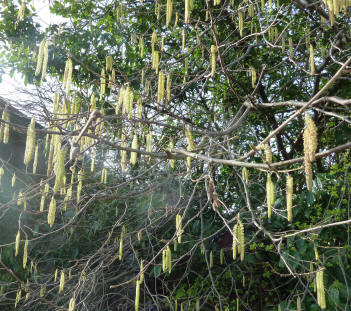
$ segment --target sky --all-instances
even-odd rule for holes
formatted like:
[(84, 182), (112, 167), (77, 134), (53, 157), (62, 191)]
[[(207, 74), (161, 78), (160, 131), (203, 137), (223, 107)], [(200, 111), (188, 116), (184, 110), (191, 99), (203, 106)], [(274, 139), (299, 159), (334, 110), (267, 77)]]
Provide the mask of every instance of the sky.
[[(22, 100), (25, 95), (19, 93), (17, 89), (20, 88), (34, 89), (35, 88), (28, 85), (26, 87), (23, 82), (23, 79), (20, 74), (15, 74), (13, 78), (8, 75), (3, 75), (2, 80), (0, 84), (0, 96), (19, 102)], [(36, 10), (37, 16), (36, 21), (41, 24), (43, 28), (46, 28), (48, 25), (62, 21), (62, 18), (56, 16), (50, 13), (49, 6), (49, 0), (28, 0), (27, 2), (34, 6)], [(16, 1), (18, 5), (18, 1)]]

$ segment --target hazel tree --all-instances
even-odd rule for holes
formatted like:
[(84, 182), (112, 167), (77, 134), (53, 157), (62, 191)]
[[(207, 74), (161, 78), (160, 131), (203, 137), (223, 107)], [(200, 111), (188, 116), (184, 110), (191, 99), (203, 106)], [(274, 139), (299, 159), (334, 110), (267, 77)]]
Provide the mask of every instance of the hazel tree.
[[(51, 11), (64, 19), (61, 24), (40, 28), (36, 21), (37, 12), (30, 1), (18, 3), (4, 0), (0, 26), (3, 64), (24, 75), (25, 82), (36, 86), (35, 100), (17, 108), (32, 120), (28, 126), (11, 121), (12, 104), (10, 100), (2, 109), (0, 133), (1, 148), (9, 148), (12, 132), (27, 133), (23, 169), (13, 167), (7, 159), (0, 159), (0, 182), (10, 188), (12, 199), (1, 199), (0, 225), (10, 211), (17, 211), (16, 233), (10, 243), (0, 241), (0, 298), (6, 309), (35, 310), (257, 310), (326, 309), (345, 310), (349, 307), (350, 227), (350, 98), (349, 78), (351, 58), (348, 1), (307, 2), (299, 1), (171, 0), (141, 1), (55, 1), (50, 4)], [(37, 160), (41, 153), (46, 161)]]

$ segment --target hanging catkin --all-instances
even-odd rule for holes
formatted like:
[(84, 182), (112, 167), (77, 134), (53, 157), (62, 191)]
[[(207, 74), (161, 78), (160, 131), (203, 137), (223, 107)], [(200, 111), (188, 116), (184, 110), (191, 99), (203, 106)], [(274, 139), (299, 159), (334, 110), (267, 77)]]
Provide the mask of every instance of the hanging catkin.
[(100, 100), (102, 99), (105, 94), (106, 90), (106, 79), (105, 68), (102, 68), (101, 72), (100, 83)]
[[(196, 148), (195, 147), (191, 131), (189, 126), (187, 125), (186, 124), (185, 131), (188, 144), (187, 149), (188, 151), (192, 151)], [(189, 155), (187, 158), (187, 169), (190, 170), (191, 164), (191, 158)]]
[(39, 150), (39, 146), (38, 143), (35, 147), (34, 157), (33, 166), (33, 174), (36, 174), (37, 167), (38, 161)]
[(323, 269), (321, 270), (316, 272), (317, 293), (317, 302), (321, 309), (325, 309), (326, 307), (325, 291), (324, 286), (324, 271)]
[[(130, 161), (131, 165), (134, 166), (136, 164), (137, 160), (137, 152), (133, 151), (131, 152)], [(134, 134), (131, 148), (137, 150), (138, 148), (138, 139), (137, 134)]]
[(151, 129), (147, 135), (146, 142), (146, 151), (148, 152), (152, 152), (152, 145), (153, 135)]
[(257, 78), (257, 74), (255, 69), (254, 67), (250, 67), (251, 74), (252, 86), (254, 89), (256, 82)]
[(168, 28), (172, 18), (173, 7), (173, 3), (172, 0), (167, 0), (166, 17), (166, 27)]
[(233, 236), (233, 242), (232, 246), (233, 258), (235, 260), (237, 256), (237, 252), (238, 238), (238, 224), (235, 224), (233, 230), (232, 234)]
[(191, 8), (191, 3), (190, 5), (191, 0), (185, 0), (185, 12), (184, 14), (185, 24), (188, 24), (190, 20)]
[(224, 251), (222, 247), (220, 250), (220, 265), (223, 265), (224, 257)]
[(26, 239), (25, 242), (23, 256), (23, 269), (25, 269), (27, 264), (28, 254), (28, 239)]
[(111, 55), (108, 55), (106, 58), (106, 71), (107, 73), (112, 72), (113, 59)]
[(241, 10), (238, 11), (239, 27), (240, 37), (244, 36), (243, 35), (244, 21), (244, 15), (245, 13)]
[(10, 122), (10, 115), (6, 106), (2, 114), (2, 120), (8, 123), (1, 123), (1, 132), (3, 132), (3, 137), (1, 137), (0, 136), (0, 140), (1, 142), (1, 138), (3, 143), (6, 144), (8, 143), (9, 139), (10, 126), (8, 122)]
[(19, 229), (16, 236), (15, 247), (15, 256), (17, 256), (19, 251), (20, 241), (20, 231)]
[(315, 161), (315, 153), (317, 149), (317, 128), (311, 117), (307, 114), (306, 115), (305, 119), (306, 125), (306, 127), (303, 134), (304, 146), (304, 159), (305, 169), (306, 181), (307, 189), (310, 191), (312, 188), (312, 162)]
[(65, 155), (66, 151), (65, 148), (63, 148), (56, 152), (55, 160), (54, 171), (56, 178), (55, 177), (54, 193), (58, 192), (63, 186), (64, 179), (65, 173), (65, 165), (64, 167)]
[(247, 184), (249, 180), (248, 177), (248, 171), (246, 167), (245, 166), (242, 170), (242, 176), (243, 182), (244, 180)]
[(121, 262), (123, 255), (123, 242), (125, 234), (125, 232), (126, 230), (124, 225), (123, 225), (121, 230), (120, 239), (119, 254), (119, 259)]
[(65, 280), (65, 274), (63, 269), (61, 272), (60, 278), (59, 289), (59, 293), (60, 293), (64, 290)]
[(286, 197), (287, 215), (288, 221), (291, 222), (292, 220), (292, 209), (293, 191), (293, 178), (291, 175), (287, 175), (286, 184)]
[[(121, 149), (120, 153), (121, 159), (121, 167), (123, 173), (126, 169), (127, 159), (127, 151), (122, 149)], [(125, 134), (122, 134), (121, 137), (121, 146), (122, 148), (126, 148)]]
[(1, 186), (1, 181), (4, 174), (4, 169), (2, 166), (0, 169), (0, 184)]
[(74, 311), (75, 305), (75, 299), (72, 297), (69, 302), (69, 310), (67, 311)]
[(42, 82), (45, 78), (47, 69), (48, 61), (48, 51), (49, 41), (46, 41), (44, 46), (43, 57), (42, 71), (41, 80)]
[(271, 178), (271, 175), (269, 174), (267, 175), (266, 190), (267, 201), (268, 211), (268, 218), (271, 218), (272, 212), (272, 208), (274, 203), (275, 197), (274, 188), (274, 184)]
[[(172, 149), (174, 149), (174, 142), (172, 137), (170, 137), (169, 144), (169, 152), (172, 152)], [(175, 161), (174, 159), (170, 159), (169, 162), (172, 169), (174, 169), (175, 165)]]
[(181, 222), (182, 218), (180, 214), (177, 214), (176, 217), (176, 229), (177, 241), (180, 245), (181, 243), (181, 241), (182, 231), (183, 233), (182, 228), (182, 224)]
[(38, 76), (40, 74), (42, 66), (44, 56), (44, 52), (46, 41), (45, 37), (41, 42), (40, 45), (38, 54), (37, 63), (36, 67), (35, 76)]
[(14, 171), (11, 181), (11, 187), (13, 188), (15, 186), (16, 182), (16, 174)]
[(245, 242), (244, 227), (243, 223), (239, 220), (238, 235), (238, 239), (240, 244), (238, 246), (238, 251), (240, 254), (240, 258), (242, 262), (244, 260), (245, 250)]
[(165, 80), (165, 76), (163, 71), (160, 71), (159, 74), (158, 81), (158, 85), (157, 102), (158, 104), (163, 100), (164, 96)]
[(56, 206), (56, 201), (54, 197), (53, 195), (49, 206), (48, 217), (48, 223), (50, 226), (51, 228), (53, 225), (55, 220)]
[(28, 165), (32, 158), (34, 153), (35, 147), (35, 139), (36, 135), (35, 126), (35, 120), (36, 119), (32, 118), (27, 130), (26, 145), (25, 149), (24, 162), (25, 165)]
[(138, 311), (139, 307), (140, 293), (140, 286), (141, 282), (138, 280), (136, 280), (136, 288), (135, 303), (135, 311)]
[(214, 77), (216, 70), (216, 61), (217, 55), (216, 57), (217, 49), (215, 45), (211, 45), (211, 76)]

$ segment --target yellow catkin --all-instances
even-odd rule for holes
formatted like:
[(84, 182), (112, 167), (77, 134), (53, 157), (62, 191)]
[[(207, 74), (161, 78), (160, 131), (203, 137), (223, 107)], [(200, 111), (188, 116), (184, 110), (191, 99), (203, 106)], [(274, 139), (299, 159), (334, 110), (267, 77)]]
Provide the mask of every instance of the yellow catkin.
[(16, 236), (15, 247), (15, 256), (17, 256), (19, 251), (20, 241), (20, 231), (19, 229)]
[(54, 278), (54, 282), (58, 281), (57, 280), (58, 274), (58, 269), (55, 270)]
[[(171, 153), (174, 148), (174, 142), (171, 136), (169, 143), (169, 153), (170, 151)], [(175, 161), (174, 159), (170, 159), (169, 162), (172, 169), (174, 169), (175, 165)]]
[(22, 191), (20, 191), (17, 197), (17, 204), (18, 206), (22, 205), (23, 201), (23, 195)]
[(65, 169), (64, 163), (65, 159), (65, 153), (66, 153), (64, 148), (63, 148), (57, 152), (56, 155), (54, 170), (55, 176), (56, 176), (55, 181), (54, 189), (54, 193), (58, 192), (63, 186), (64, 185)]
[[(120, 152), (121, 160), (121, 167), (123, 173), (126, 169), (127, 159), (127, 151), (122, 149)], [(121, 141), (121, 146), (122, 148), (126, 148), (126, 145), (125, 136), (126, 135), (122, 134)]]
[(83, 185), (84, 173), (83, 169), (82, 171), (81, 169), (78, 173), (78, 178), (77, 195), (77, 203), (81, 202), (80, 201), (80, 198)]
[(1, 181), (4, 174), (4, 169), (2, 166), (0, 169), (0, 184), (1, 186)]
[(139, 39), (139, 53), (141, 58), (145, 57), (144, 56), (145, 47), (144, 44), (144, 38), (141, 36)]
[(224, 257), (224, 251), (222, 247), (220, 250), (220, 265), (223, 265)]
[(11, 184), (12, 188), (15, 186), (16, 180), (16, 173), (14, 173), (11, 180)]
[(166, 249), (163, 249), (162, 254), (162, 271), (165, 272), (166, 272), (167, 268), (167, 254)]
[(210, 268), (213, 268), (213, 251), (210, 251), (210, 259), (209, 262), (210, 260), (209, 266), (210, 264)]
[(22, 292), (21, 289), (18, 289), (17, 294), (16, 292), (15, 307), (16, 308), (18, 303), (21, 299)]
[(44, 51), (46, 43), (46, 39), (45, 38), (41, 41), (38, 54), (37, 63), (36, 67), (35, 76), (38, 76), (40, 74), (42, 67), (44, 55)]
[(269, 164), (273, 163), (272, 162), (273, 157), (272, 156), (272, 152), (268, 144), (264, 144), (265, 155), (266, 161)]
[(121, 261), (123, 257), (123, 243), (125, 232), (125, 226), (123, 226), (121, 231), (120, 238), (119, 254), (119, 260)]
[(73, 297), (70, 299), (69, 306), (69, 311), (74, 311), (75, 305), (75, 300)]
[(324, 286), (324, 270), (319, 270), (321, 271), (317, 271), (316, 275), (317, 291), (317, 302), (321, 309), (325, 309), (326, 307), (325, 291)]
[(244, 230), (244, 226), (240, 220), (239, 224), (238, 233), (238, 237), (239, 243), (240, 243), (238, 247), (239, 247), (240, 258), (242, 262), (244, 260), (245, 250), (245, 239)]
[(168, 28), (170, 24), (172, 17), (173, 8), (173, 4), (172, 0), (167, 0), (166, 17), (166, 27)]
[[(187, 149), (189, 151), (193, 151), (195, 149), (195, 145), (193, 139), (191, 131), (189, 126), (188, 125), (185, 127), (185, 131), (188, 144)], [(191, 165), (191, 158), (189, 155), (187, 158), (187, 168), (189, 172)]]
[(310, 44), (309, 47), (309, 57), (310, 67), (310, 71), (311, 75), (314, 75), (315, 71), (315, 67), (314, 54), (314, 49), (312, 44)]
[(238, 238), (238, 224), (235, 224), (233, 230), (232, 234), (233, 236), (233, 242), (232, 246), (233, 258), (235, 260), (237, 256), (237, 252)]
[(216, 69), (216, 61), (217, 55), (216, 57), (217, 49), (215, 45), (211, 45), (211, 76), (213, 77), (215, 75)]
[(23, 0), (17, 14), (17, 18), (16, 22), (15, 27), (16, 28), (19, 22), (20, 21), (24, 19), (25, 15), (26, 5), (26, 1)]
[(138, 311), (139, 307), (140, 295), (140, 286), (141, 282), (138, 280), (136, 280), (136, 288), (135, 303), (135, 311)]
[(311, 117), (307, 114), (305, 118), (306, 128), (304, 132), (304, 152), (308, 154), (308, 157), (311, 162), (315, 161), (315, 155), (317, 148), (317, 143), (318, 145), (317, 138), (317, 128), (314, 122)]
[(165, 80), (165, 76), (163, 71), (160, 71), (159, 74), (158, 81), (158, 85), (157, 102), (158, 104), (163, 100), (164, 96)]
[(158, 21), (160, 18), (160, 12), (161, 6), (159, 2), (157, 1), (156, 0), (155, 7), (155, 13)]
[(184, 16), (184, 17), (185, 21), (184, 19), (185, 24), (188, 24), (190, 21), (191, 8), (190, 1), (192, 0), (185, 0), (184, 5), (185, 3), (184, 13), (185, 11)]
[(171, 76), (169, 73), (167, 77), (166, 89), (167, 91), (166, 90), (167, 95), (166, 93), (167, 102), (171, 101)]
[(102, 99), (105, 94), (106, 90), (106, 79), (105, 68), (102, 68), (101, 72), (100, 83), (100, 100)]
[(111, 55), (108, 55), (106, 58), (106, 72), (112, 72), (113, 59)]
[(23, 256), (23, 269), (25, 269), (27, 264), (28, 254), (28, 239), (26, 239), (25, 242)]
[(157, 74), (158, 74), (159, 68), (159, 52), (155, 50), (152, 55), (152, 69), (154, 69), (156, 73)]
[(245, 13), (241, 10), (238, 11), (239, 27), (240, 37), (244, 36), (243, 35), (244, 21), (244, 17)]
[(69, 90), (68, 89), (70, 88), (71, 78), (72, 78), (73, 66), (72, 60), (70, 58), (66, 61), (64, 74), (63, 81), (63, 89)]
[[(133, 151), (134, 152), (131, 152), (130, 158), (130, 162), (133, 167), (136, 164), (137, 160), (137, 152)], [(137, 134), (134, 134), (131, 148), (137, 150), (138, 148), (138, 141)]]
[(146, 144), (146, 151), (148, 152), (152, 152), (152, 146), (153, 136), (152, 131), (149, 131), (148, 135), (147, 133)]
[(291, 37), (288, 39), (289, 47), (289, 57), (292, 58), (293, 58), (293, 41)]
[(37, 144), (35, 147), (34, 157), (33, 166), (33, 174), (36, 174), (38, 162), (39, 149), (39, 145)]
[(256, 82), (257, 78), (257, 74), (255, 68), (251, 67), (250, 69), (251, 73), (252, 86), (254, 89)]
[(247, 184), (249, 180), (248, 175), (248, 171), (246, 167), (245, 166), (242, 170), (242, 176), (243, 182), (244, 180)]
[(51, 228), (53, 225), (55, 220), (56, 206), (56, 201), (53, 195), (52, 198), (50, 202), (48, 214), (48, 223), (50, 226)]
[(140, 267), (140, 276), (139, 280), (141, 284), (142, 283), (144, 279), (144, 271), (143, 273), (144, 267), (144, 260), (141, 260)]
[(301, 311), (301, 298), (299, 295), (297, 298), (297, 311)]
[(153, 54), (155, 50), (155, 46), (157, 42), (157, 35), (155, 30), (152, 35), (151, 41), (152, 49), (152, 54)]
[(268, 218), (271, 218), (272, 214), (272, 208), (275, 200), (274, 185), (273, 180), (272, 182), (271, 175), (269, 174), (267, 175), (266, 190), (267, 199), (268, 213)]
[(177, 214), (176, 217), (176, 229), (177, 241), (180, 245), (181, 244), (182, 228), (182, 222), (181, 224), (182, 218), (180, 214)]
[(288, 221), (291, 222), (292, 220), (292, 212), (293, 194), (293, 178), (291, 175), (287, 175), (286, 184), (286, 197), (287, 215)]
[(306, 127), (303, 134), (304, 146), (304, 156), (305, 172), (307, 189), (310, 191), (312, 188), (312, 163), (315, 159), (315, 154), (317, 147), (317, 128), (314, 123), (311, 117), (307, 114), (306, 115), (305, 121), (306, 123)]
[(178, 12), (176, 12), (174, 26), (174, 28), (176, 28), (178, 24), (179, 15)]
[(61, 272), (60, 278), (59, 289), (59, 293), (60, 293), (64, 290), (65, 280), (65, 273), (63, 269)]
[(49, 58), (48, 51), (49, 41), (46, 41), (44, 46), (44, 50), (43, 54), (44, 53), (43, 57), (42, 70), (41, 81), (43, 81), (45, 79), (46, 75), (47, 68), (48, 62), (48, 56)]
[[(2, 141), (4, 144), (7, 144), (9, 140), (10, 125), (7, 123), (3, 124), (2, 122), (2, 130), (3, 134)], [(10, 115), (6, 106), (2, 114), (2, 120), (8, 122), (10, 122)]]

